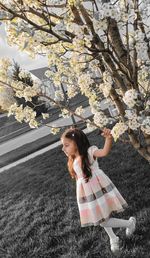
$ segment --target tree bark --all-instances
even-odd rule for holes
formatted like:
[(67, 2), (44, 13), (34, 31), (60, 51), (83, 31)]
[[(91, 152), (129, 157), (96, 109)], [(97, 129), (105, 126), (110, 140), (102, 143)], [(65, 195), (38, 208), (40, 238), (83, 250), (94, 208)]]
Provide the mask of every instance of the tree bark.
[(132, 73), (132, 69), (131, 65), (129, 66), (128, 62), (128, 58), (127, 51), (123, 44), (119, 31), (118, 26), (116, 20), (113, 19), (109, 17), (108, 20), (109, 24), (108, 29), (108, 36), (111, 43), (115, 52), (118, 57), (119, 60), (121, 60), (121, 63), (126, 67), (125, 71), (128, 68), (131, 73)]
[(83, 25), (84, 24), (83, 21), (80, 16), (78, 9), (73, 5), (70, 7), (72, 12), (74, 16), (74, 22), (79, 25)]
[(117, 71), (116, 67), (114, 63), (109, 54), (105, 48), (104, 44), (101, 40), (97, 33), (95, 32), (92, 21), (91, 20), (88, 13), (85, 8), (81, 3), (79, 6), (79, 8), (81, 13), (85, 21), (93, 36), (93, 43), (94, 43), (97, 48), (98, 46), (99, 51), (102, 52), (102, 57), (103, 55), (104, 60), (109, 67), (111, 71), (112, 75), (115, 79), (115, 81), (117, 84), (120, 89), (121, 87), (122, 92), (125, 93), (127, 89), (126, 85), (125, 85), (123, 80), (122, 78)]
[(146, 144), (146, 148), (148, 153), (150, 154), (150, 135), (149, 135), (145, 133), (143, 133), (145, 142)]
[(110, 91), (110, 95), (113, 101), (114, 101), (119, 112), (122, 117), (123, 120), (124, 118), (125, 112), (123, 104), (120, 100), (118, 95), (116, 91), (114, 91), (116, 90), (112, 88)]
[(119, 66), (120, 66), (123, 73), (125, 75), (124, 78), (125, 85), (126, 85), (128, 89), (131, 89), (133, 87), (130, 85), (134, 83), (132, 82), (131, 84), (132, 78), (133, 68), (131, 64), (128, 59), (129, 59), (128, 51), (127, 50), (124, 45), (122, 41), (118, 27), (116, 20), (113, 19), (109, 17), (108, 20), (108, 36), (110, 44), (111, 47), (116, 56), (118, 61), (119, 61)]
[(129, 133), (128, 133), (130, 141), (133, 146), (138, 152), (141, 156), (149, 162), (150, 162), (150, 153), (148, 153), (147, 148), (142, 146), (137, 137), (131, 129)]

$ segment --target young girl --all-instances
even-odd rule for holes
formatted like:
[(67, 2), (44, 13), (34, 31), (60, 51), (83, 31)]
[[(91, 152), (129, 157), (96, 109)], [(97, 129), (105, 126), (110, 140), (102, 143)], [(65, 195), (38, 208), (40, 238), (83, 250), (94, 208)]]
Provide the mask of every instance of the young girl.
[(119, 251), (119, 237), (113, 232), (112, 228), (122, 227), (126, 228), (126, 236), (129, 237), (132, 235), (135, 230), (136, 219), (134, 217), (130, 217), (129, 220), (125, 220), (116, 218), (111, 218), (112, 212), (119, 212), (123, 211), (127, 204), (126, 202), (112, 182), (104, 172), (100, 169), (98, 165), (97, 158), (106, 156), (110, 151), (112, 144), (112, 138), (110, 129), (104, 128), (101, 135), (105, 138), (105, 143), (103, 149), (99, 149), (95, 146), (90, 146), (90, 144), (87, 137), (82, 130), (76, 128), (72, 128), (66, 130), (62, 135), (61, 140), (63, 145), (62, 149), (68, 158), (68, 168), (72, 178), (76, 179), (77, 186), (76, 191), (81, 224), (81, 227), (101, 225), (107, 233), (110, 239), (111, 251), (115, 253)]

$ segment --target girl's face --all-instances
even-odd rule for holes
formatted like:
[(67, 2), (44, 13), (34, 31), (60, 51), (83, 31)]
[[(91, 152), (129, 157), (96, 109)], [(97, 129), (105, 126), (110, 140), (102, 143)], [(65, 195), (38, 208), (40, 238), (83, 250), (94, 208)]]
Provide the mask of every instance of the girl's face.
[(76, 143), (72, 140), (64, 137), (64, 138), (61, 139), (63, 146), (62, 150), (68, 157), (74, 155), (76, 156), (78, 153)]

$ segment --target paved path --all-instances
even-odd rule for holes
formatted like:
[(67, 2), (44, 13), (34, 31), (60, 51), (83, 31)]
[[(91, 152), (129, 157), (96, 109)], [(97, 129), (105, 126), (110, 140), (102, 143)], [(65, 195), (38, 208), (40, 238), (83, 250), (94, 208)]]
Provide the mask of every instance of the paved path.
[[(48, 151), (61, 145), (61, 141), (60, 140), (56, 142), (55, 143), (48, 146), (44, 148), (29, 155), (12, 163), (1, 168), (0, 169), (0, 173), (1, 173), (11, 168), (16, 166), (29, 160), (35, 158), (35, 157), (40, 155)], [(89, 132), (87, 128), (83, 130), (85, 132), (83, 133), (87, 133)]]
[[(11, 151), (23, 146), (24, 145), (28, 143), (34, 142), (40, 138), (50, 135), (50, 131), (49, 127), (45, 126), (42, 126), (42, 127), (32, 130), (24, 134), (12, 139), (5, 142), (0, 145), (0, 156), (1, 156)], [(72, 122), (71, 118), (61, 118), (59, 119), (54, 121), (48, 124), (50, 125), (57, 126), (71, 124)], [(86, 118), (90, 116), (92, 114), (90, 110), (90, 107), (86, 107), (84, 110), (84, 117)], [(76, 118), (76, 121), (80, 121), (80, 119)]]
[[(43, 126), (37, 129), (34, 129), (24, 134), (12, 139), (5, 142), (0, 145), (0, 157), (5, 154), (7, 155), (8, 152), (14, 151), (19, 148), (29, 143), (32, 144), (32, 142), (39, 140), (39, 139), (44, 137), (50, 135), (50, 131), (49, 127), (45, 126)], [(1, 168), (0, 169), (0, 173), (26, 161), (35, 157), (42, 154), (43, 153), (60, 145), (62, 143), (59, 141), (56, 142), (48, 146), (29, 155), (14, 162)], [(72, 121), (70, 117), (68, 118), (61, 118), (50, 123), (48, 124), (53, 126), (68, 125), (72, 124)], [(91, 111), (89, 106), (84, 109), (84, 111), (83, 116), (86, 118), (92, 115)], [(79, 118), (75, 118), (76, 122), (80, 121), (80, 119)], [(86, 130), (85, 128), (85, 133), (88, 132), (87, 128)]]

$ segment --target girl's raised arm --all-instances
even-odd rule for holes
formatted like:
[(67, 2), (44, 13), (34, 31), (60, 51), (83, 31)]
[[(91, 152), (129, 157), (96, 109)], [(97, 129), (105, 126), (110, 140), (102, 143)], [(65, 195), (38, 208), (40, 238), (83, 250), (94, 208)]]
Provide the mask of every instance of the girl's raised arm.
[(107, 156), (111, 149), (112, 145), (113, 138), (111, 134), (111, 130), (107, 128), (104, 128), (101, 135), (104, 137), (105, 137), (105, 143), (103, 149), (94, 150), (96, 151), (93, 153), (94, 158), (95, 157), (102, 157)]

